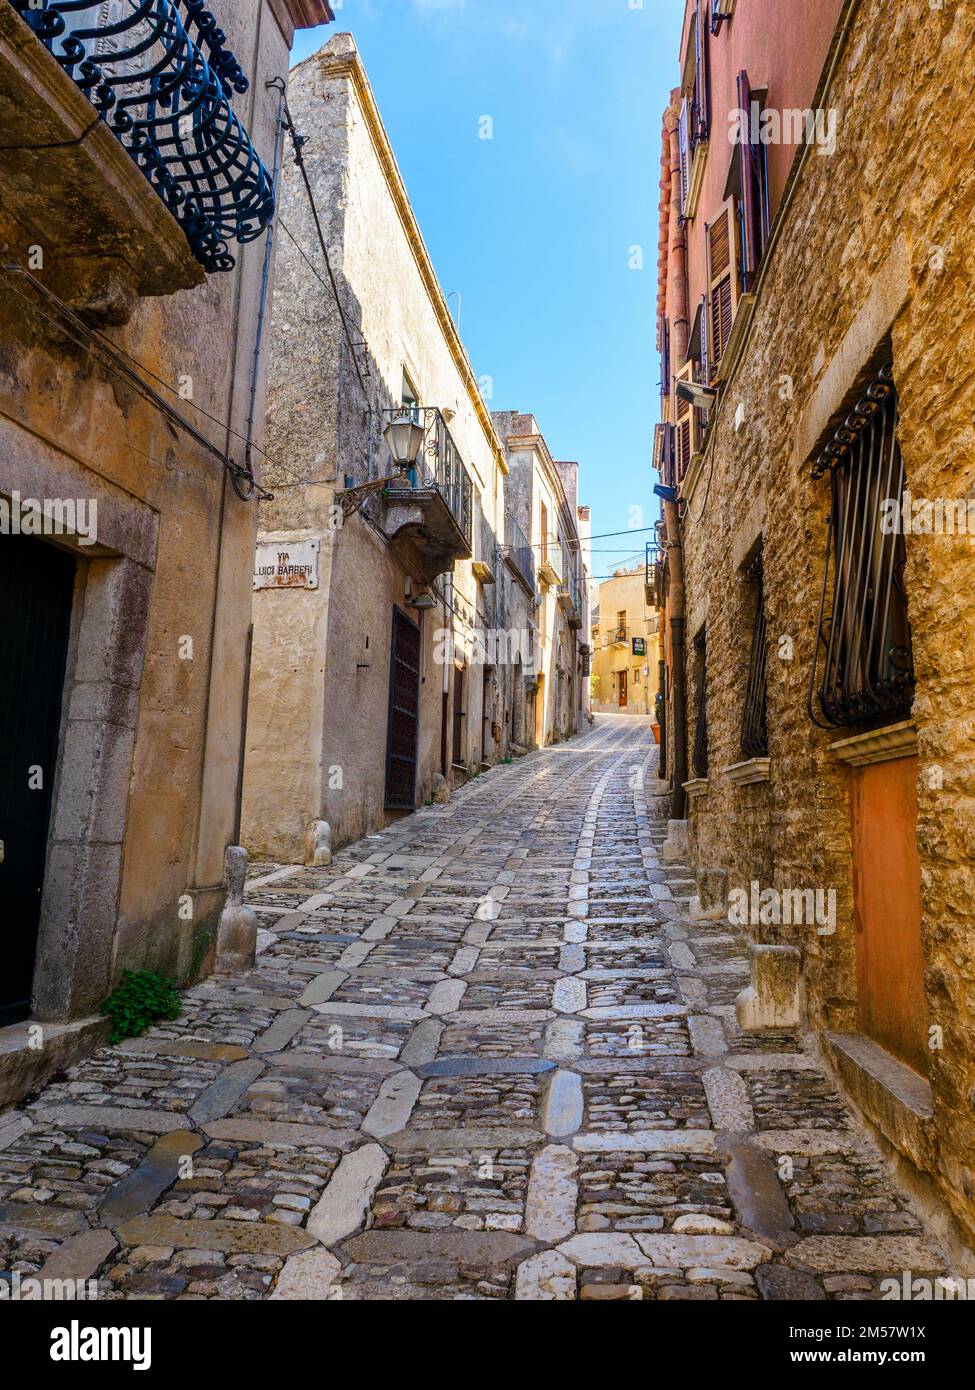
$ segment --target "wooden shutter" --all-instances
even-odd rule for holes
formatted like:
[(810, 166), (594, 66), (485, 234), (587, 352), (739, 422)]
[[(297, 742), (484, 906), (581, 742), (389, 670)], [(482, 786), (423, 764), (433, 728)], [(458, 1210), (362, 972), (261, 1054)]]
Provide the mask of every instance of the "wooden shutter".
[(682, 103), (678, 124), (679, 152), (680, 206), (681, 215), (684, 215), (689, 188), (690, 174), (690, 140), (688, 103), (686, 97)]
[(709, 379), (708, 384), (712, 383), (727, 346), (737, 302), (736, 249), (735, 220), (730, 199), (714, 221), (707, 226), (706, 247), (708, 294), (707, 330)]
[(751, 105), (755, 98), (744, 67), (739, 74), (739, 109), (748, 113), (746, 131), (741, 132), (741, 280), (746, 291), (750, 291), (765, 251), (765, 243), (768, 238), (768, 211), (765, 193), (765, 146), (752, 144)]
[(695, 24), (696, 68), (694, 93), (695, 109), (695, 142), (708, 140), (709, 131), (708, 26), (706, 16), (707, 0), (699, 0)]
[[(697, 447), (698, 439), (696, 413), (690, 404), (675, 395), (674, 447), (676, 483), (679, 487), (686, 473), (691, 458)], [(675, 375), (675, 382), (693, 380), (693, 361), (688, 361)]]

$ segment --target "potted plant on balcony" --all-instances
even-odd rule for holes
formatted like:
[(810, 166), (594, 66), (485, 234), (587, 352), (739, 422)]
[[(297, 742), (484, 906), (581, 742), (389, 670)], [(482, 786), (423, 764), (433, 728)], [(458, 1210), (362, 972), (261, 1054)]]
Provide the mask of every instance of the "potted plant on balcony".
[(658, 690), (655, 696), (654, 705), (654, 722), (652, 725), (652, 730), (656, 744), (659, 744), (661, 736), (661, 727), (664, 711), (664, 699), (662, 691)]

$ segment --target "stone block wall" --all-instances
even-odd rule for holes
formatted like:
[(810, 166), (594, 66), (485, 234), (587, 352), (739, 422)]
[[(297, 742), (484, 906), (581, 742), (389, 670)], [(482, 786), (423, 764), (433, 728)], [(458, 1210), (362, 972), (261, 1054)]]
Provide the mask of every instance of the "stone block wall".
[[(863, 0), (850, 11), (850, 28), (821, 104), (838, 111), (836, 153), (805, 157), (770, 250), (747, 339), (713, 419), (683, 532), (689, 615), (706, 606), (711, 770), (708, 793), (691, 811), (693, 844), (700, 864), (727, 868), (732, 886), (833, 887), (837, 894), (837, 932), (830, 937), (808, 928), (778, 934), (801, 950), (812, 1024), (842, 1032), (856, 1028), (856, 982), (847, 769), (828, 751), (839, 733), (816, 728), (805, 709), (822, 585), (829, 500), (828, 481), (810, 479), (810, 456), (874, 363), (890, 352), (900, 401), (899, 437), (913, 496), (964, 498), (975, 484), (975, 325), (970, 292), (975, 263), (970, 233), (975, 205), (975, 129), (970, 96), (975, 70), (972, 3), (908, 0), (894, 10), (876, 0)], [(972, 652), (975, 648), (975, 553), (967, 537), (907, 536), (907, 588), (918, 689), (914, 710), (920, 755), (918, 844), (921, 861), (925, 981), (932, 1022), (943, 1030), (943, 1046), (930, 1052), (935, 1144), (934, 1179), (968, 1231), (975, 1225), (975, 954), (972, 925), (975, 879)], [(768, 642), (769, 785), (739, 789), (721, 771), (741, 758), (738, 744), (751, 636), (739, 566), (750, 530), (763, 536)], [(688, 621), (689, 735), (693, 740), (693, 622)], [(782, 637), (791, 640), (791, 660), (778, 656)]]

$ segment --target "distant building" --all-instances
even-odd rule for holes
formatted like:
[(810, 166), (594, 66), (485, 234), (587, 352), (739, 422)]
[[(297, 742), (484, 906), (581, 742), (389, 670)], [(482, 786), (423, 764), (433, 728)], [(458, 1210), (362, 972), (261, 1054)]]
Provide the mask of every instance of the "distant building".
[(620, 713), (656, 717), (656, 698), (660, 685), (660, 614), (647, 603), (645, 569), (641, 569), (617, 574), (599, 585), (599, 618), (593, 622), (592, 707), (598, 713)]
[[(282, 216), (292, 236), (281, 238), (272, 330), (269, 435), (272, 457), (264, 476), (275, 500), (262, 504), (254, 599), (254, 631), (243, 813), (243, 841), (254, 854), (288, 862), (312, 860), (449, 791), (500, 758), (505, 748), (500, 686), (498, 575), (503, 545), (505, 455), (428, 255), (358, 51), (350, 35), (340, 34), (292, 71), (289, 98), (329, 253), (326, 267), (300, 172), (289, 157), (282, 194)], [(401, 435), (414, 461), (401, 470), (392, 457)]]
[(505, 488), (508, 535), (515, 540), (514, 551), (531, 557), (538, 591), (534, 606), (538, 646), (532, 675), (528, 677), (525, 707), (534, 711), (526, 726), (531, 745), (540, 747), (578, 732), (588, 725), (589, 578), (579, 531), (581, 522), (578, 501), (578, 463), (554, 461), (534, 416), (517, 412), (494, 412), (493, 421), (504, 444), (508, 466)]

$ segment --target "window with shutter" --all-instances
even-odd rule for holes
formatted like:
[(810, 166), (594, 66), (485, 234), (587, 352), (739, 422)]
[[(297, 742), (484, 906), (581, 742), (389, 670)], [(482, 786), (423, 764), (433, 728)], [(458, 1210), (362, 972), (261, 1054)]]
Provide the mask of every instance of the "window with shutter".
[(696, 65), (693, 100), (694, 110), (694, 124), (693, 137), (694, 143), (706, 141), (709, 135), (710, 108), (708, 39), (709, 27), (705, 18), (706, 0), (699, 0), (695, 22), (695, 61)]
[(751, 88), (746, 71), (742, 70), (737, 77), (738, 108), (749, 116), (745, 128), (740, 135), (740, 192), (739, 211), (743, 290), (748, 293), (753, 286), (768, 238), (770, 221), (768, 190), (767, 153), (765, 145), (753, 139), (761, 124), (761, 99)]
[(707, 337), (708, 345), (708, 373), (707, 384), (712, 384), (729, 340), (733, 318), (737, 305), (737, 269), (735, 225), (730, 202), (725, 204), (717, 218), (707, 226), (706, 245), (708, 289)]
[(688, 105), (686, 97), (682, 103), (678, 124), (680, 199), (680, 211), (683, 217), (685, 210), (690, 180), (690, 160), (691, 156), (690, 145), (689, 114)]
[[(675, 393), (674, 451), (675, 459), (676, 482), (678, 487), (683, 480), (693, 454), (698, 450), (700, 442), (700, 423), (697, 417), (697, 411), (687, 402), (680, 399)], [(694, 363), (689, 359), (675, 375), (675, 382), (694, 380)]]

